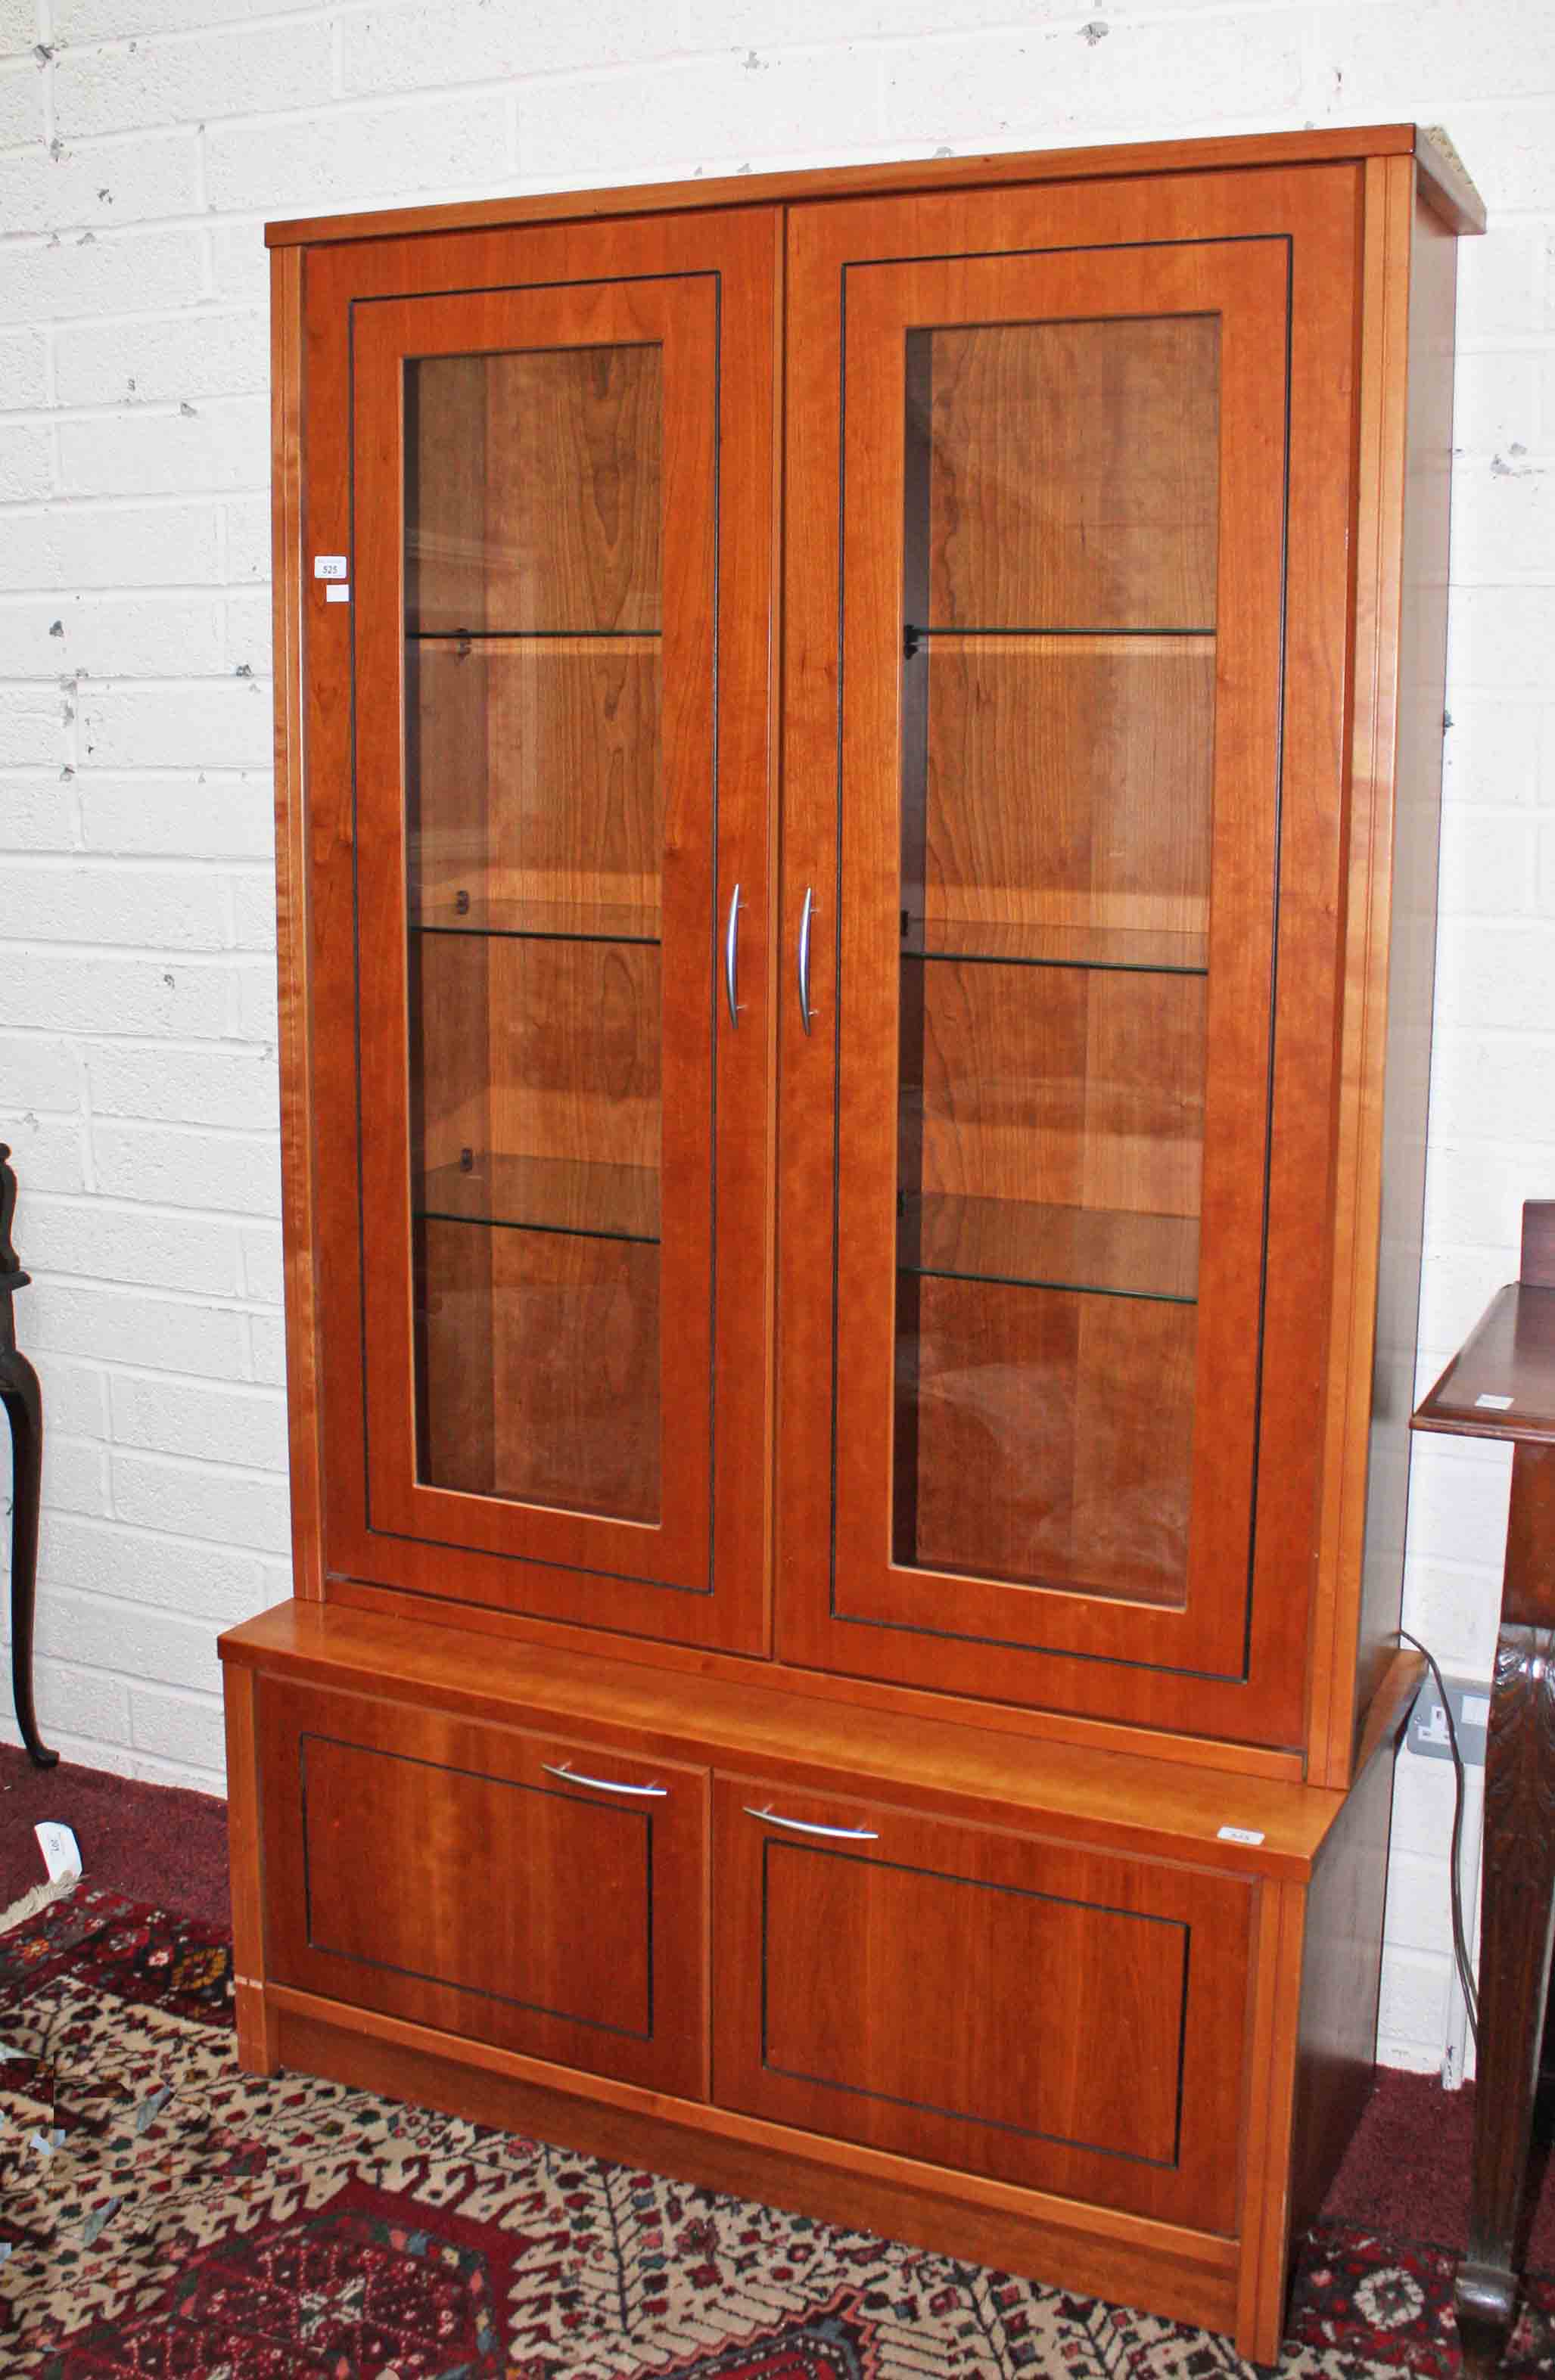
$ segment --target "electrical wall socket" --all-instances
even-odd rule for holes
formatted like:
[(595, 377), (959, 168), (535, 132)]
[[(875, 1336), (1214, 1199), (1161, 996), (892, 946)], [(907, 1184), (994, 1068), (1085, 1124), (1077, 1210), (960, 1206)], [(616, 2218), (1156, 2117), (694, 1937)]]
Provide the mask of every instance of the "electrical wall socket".
[[(1464, 1764), (1481, 1767), (1485, 1764), (1489, 1700), (1488, 1687), (1478, 1682), (1448, 1676), (1443, 1679)], [(1412, 1706), (1407, 1725), (1406, 1743), (1411, 1751), (1423, 1757), (1451, 1759), (1451, 1744), (1440, 1695), (1428, 1671)]]

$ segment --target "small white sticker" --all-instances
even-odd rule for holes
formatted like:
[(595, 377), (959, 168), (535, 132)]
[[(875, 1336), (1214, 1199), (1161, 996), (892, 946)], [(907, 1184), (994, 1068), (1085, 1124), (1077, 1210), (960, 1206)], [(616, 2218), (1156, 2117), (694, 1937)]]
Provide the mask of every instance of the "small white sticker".
[(1514, 1402), (1512, 1396), (1500, 1395), (1486, 1392), (1477, 1396), (1476, 1402), (1476, 1407), (1499, 1411), (1510, 1410)]
[(1218, 1830), (1217, 1840), (1250, 1846), (1261, 1845), (1265, 1840), (1264, 1832), (1228, 1825), (1221, 1827)]
[(82, 1871), (81, 1856), (76, 1838), (68, 1826), (59, 1822), (40, 1822), (34, 1829), (51, 1882), (80, 1876)]
[(350, 600), (349, 585), (338, 584), (331, 584), (326, 587), (326, 601), (330, 603), (348, 603)]
[(317, 578), (327, 580), (343, 580), (348, 577), (347, 556), (340, 555), (321, 555), (314, 556), (314, 572)]

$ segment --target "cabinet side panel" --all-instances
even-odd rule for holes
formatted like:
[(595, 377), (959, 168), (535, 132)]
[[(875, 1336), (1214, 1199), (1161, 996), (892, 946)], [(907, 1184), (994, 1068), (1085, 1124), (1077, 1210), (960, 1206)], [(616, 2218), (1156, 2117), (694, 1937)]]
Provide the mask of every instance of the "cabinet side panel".
[(1355, 1723), (1357, 1730), (1392, 1658), (1401, 1607), (1408, 1471), (1408, 1418), (1414, 1403), (1436, 947), (1447, 625), (1457, 237), (1421, 199), (1415, 206), (1412, 264), (1402, 623), (1399, 665), (1397, 751), (1376, 1351)]
[(289, 1424), (294, 1592), (310, 1599), (322, 1596), (321, 1459), (318, 1431), (318, 1372), (313, 1261), (315, 1210), (313, 1143), (309, 1077), (310, 1009), (303, 714), (302, 323), (304, 250), (276, 253), (272, 270), (273, 536), (277, 947), (287, 1391)]
[(1411, 168), (1391, 159), (1368, 168), (1361, 388), (1361, 455), (1355, 531), (1355, 685), (1343, 1035), (1335, 1217), (1335, 1294), (1325, 1503), (1310, 1707), (1310, 1781), (1342, 1787), (1354, 1772), (1359, 1730), (1393, 1654), (1400, 1605), (1420, 1257), (1441, 768), (1455, 239), (1415, 198)]
[(1314, 2219), (1370, 2092), (1374, 2065), (1391, 1803), (1397, 1730), (1377, 1750), (1318, 1855), (1309, 1889), (1303, 1963), (1289, 2204), (1289, 2236), (1293, 2238)]
[(266, 2002), (265, 1880), (260, 1817), (255, 1705), (257, 1688), (253, 1672), (234, 1663), (224, 1670), (233, 1948), (233, 1979), (238, 2057), (244, 2072), (272, 2073), (277, 2066), (273, 2016)]

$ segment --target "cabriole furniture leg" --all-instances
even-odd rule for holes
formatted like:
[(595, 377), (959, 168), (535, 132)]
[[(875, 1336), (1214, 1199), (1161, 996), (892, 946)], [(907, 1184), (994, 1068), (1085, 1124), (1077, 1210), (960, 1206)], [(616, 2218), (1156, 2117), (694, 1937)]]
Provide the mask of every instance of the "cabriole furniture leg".
[(0, 1396), (9, 1423), (13, 1457), (13, 1512), (11, 1562), (12, 1692), (19, 1731), (33, 1764), (45, 1767), (56, 1764), (59, 1755), (43, 1743), (37, 1726), (32, 1695), (32, 1655), (43, 1443), (42, 1399), (37, 1375), (15, 1344), (14, 1292), (29, 1283), (30, 1276), (20, 1268), (9, 1232), (17, 1194), (16, 1175), (8, 1163), (9, 1148), (0, 1145)]
[[(1519, 1556), (1532, 1552), (1530, 1520), (1537, 1512), (1555, 1519), (1555, 1449), (1519, 1446), (1514, 1453), (1512, 1522), (1487, 1751), (1476, 2117), (1468, 2252), (1456, 2279), (1455, 2304), (1466, 2370), (1476, 2378), (1494, 2373), (1504, 2356), (1515, 2310), (1514, 2251), (1528, 2154), (1549, 1984), (1555, 1894), (1555, 1533), (1545, 1536), (1543, 1572), (1528, 1577)], [(1518, 1624), (1537, 1609), (1547, 1624)]]

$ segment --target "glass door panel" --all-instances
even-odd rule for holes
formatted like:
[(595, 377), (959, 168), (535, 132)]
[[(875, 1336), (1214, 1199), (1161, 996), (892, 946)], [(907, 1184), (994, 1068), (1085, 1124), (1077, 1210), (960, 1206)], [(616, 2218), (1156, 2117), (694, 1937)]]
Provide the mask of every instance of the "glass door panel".
[(1206, 1062), (1219, 480), (1219, 322), (1209, 317), (1002, 323), (909, 332), (905, 371), (898, 1232), (893, 1560), (1181, 1607), (1185, 1597)]
[[(1062, 247), (977, 256), (953, 252), (858, 263), (859, 237), (817, 224), (796, 270), (796, 306), (839, 272), (845, 423), (827, 433), (819, 375), (798, 398), (791, 481), (818, 512), (822, 468), (841, 469), (837, 880), (817, 885), (811, 909), (836, 916), (834, 973), (820, 972), (811, 1032), (784, 1046), (792, 1144), (823, 1075), (818, 1018), (834, 1014), (834, 1175), (825, 1185), (788, 1164), (784, 1194), (811, 1229), (832, 1190), (833, 1302), (824, 1340), (796, 1268), (785, 1283), (784, 1428), (796, 1445), (784, 1490), (788, 1656), (915, 1682), (1088, 1708), (1129, 1700), (1104, 1663), (1236, 1678), (1246, 1646), (1262, 1300), (1279, 807), (1286, 255), (1279, 241)], [(813, 847), (825, 829), (819, 703), (791, 771)], [(807, 1418), (820, 1364), (835, 1383), (824, 1434)], [(820, 599), (795, 634), (822, 650)]]
[[(722, 933), (737, 883), (746, 917), (759, 913), (765, 859), (764, 672), (749, 661), (767, 616), (770, 508), (734, 495), (741, 559), (721, 565), (720, 450), (753, 489), (771, 437), (770, 400), (743, 356), (728, 402), (745, 407), (737, 431), (723, 424), (719, 271), (662, 269), (653, 272), (364, 302), (353, 314), (356, 997), (359, 1017), (361, 1524), (355, 1575), (593, 1623), (747, 1644), (763, 1627), (756, 1531), (713, 1507), (714, 1425), (759, 1444), (765, 1415), (740, 1356), (748, 1325), (738, 1265), (715, 1266), (714, 1250), (762, 1249), (760, 1215), (742, 1173), (722, 1196), (725, 1132), (764, 1152), (761, 982), (748, 929), (727, 1015)], [(770, 272), (770, 226), (654, 232), (659, 250), (707, 238), (751, 296)], [(575, 241), (623, 271), (620, 229)], [(572, 256), (574, 234), (523, 246)], [(720, 1529), (727, 1598), (712, 1581)]]
[(306, 542), (318, 560), (307, 615), (310, 966), (327, 1555), (331, 1575), (425, 1600), (745, 1652), (768, 1645), (767, 1502), (718, 1483), (759, 1478), (771, 1444), (771, 858), (777, 215), (759, 206), (334, 245), (309, 262)]
[(640, 344), (407, 359), (405, 368), (405, 627), (407, 958), (418, 1477), (427, 1485), (652, 1524), (660, 1516), (660, 1251), (662, 1018), (660, 856), (663, 839), (661, 723), (662, 371), (659, 346)]

